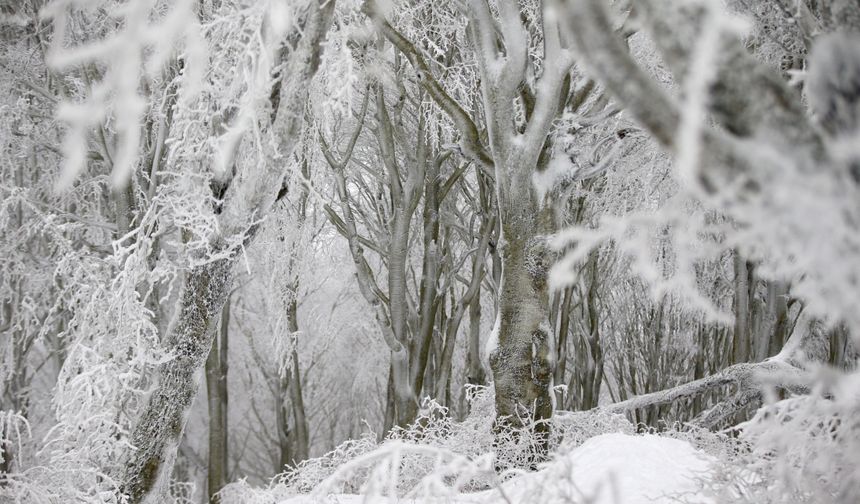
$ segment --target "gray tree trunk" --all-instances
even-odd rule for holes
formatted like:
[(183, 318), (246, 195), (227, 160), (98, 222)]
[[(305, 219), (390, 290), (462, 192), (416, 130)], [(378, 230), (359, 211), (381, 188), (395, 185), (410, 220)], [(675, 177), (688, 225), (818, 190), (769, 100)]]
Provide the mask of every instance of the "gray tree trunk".
[(220, 502), (216, 495), (227, 482), (228, 471), (228, 399), (227, 378), (228, 364), (227, 359), (230, 315), (230, 303), (228, 299), (224, 305), (221, 315), (219, 337), (214, 339), (212, 348), (206, 362), (206, 380), (209, 416), (209, 447), (207, 480), (208, 500), (213, 504)]
[(293, 441), (292, 430), (290, 426), (290, 411), (288, 402), (290, 387), (291, 375), (287, 375), (278, 378), (278, 394), (276, 398), (276, 425), (278, 441), (278, 457), (275, 469), (276, 474), (283, 472), (286, 467), (292, 464), (294, 459), (293, 452)]
[(159, 381), (132, 435), (131, 442), (136, 448), (126, 463), (121, 492), (127, 496), (130, 503), (158, 502), (160, 487), (169, 480), (189, 409), (197, 391), (197, 371), (203, 366), (211, 348), (218, 318), (232, 283), (232, 269), (235, 259), (230, 257), (192, 268), (187, 274), (180, 300), (178, 317), (168, 336), (167, 344), (174, 357), (159, 367)]
[[(291, 356), (291, 362), (292, 375), (291, 384), (289, 388), (292, 407), (294, 425), (293, 434), (293, 464), (306, 460), (309, 453), (309, 429), (305, 410), (298, 350), (294, 347)], [(295, 334), (299, 332), (299, 327), (297, 319), (297, 300), (294, 295), (288, 307), (288, 326), (291, 333)], [(299, 291), (296, 286), (295, 292)]]
[(734, 328), (733, 351), (733, 363), (747, 362), (750, 356), (749, 309), (750, 305), (749, 286), (749, 269), (746, 261), (736, 252), (734, 256), (735, 283), (734, 302), (735, 319)]
[[(547, 276), (551, 255), (541, 233), (549, 228), (549, 216), (547, 211), (539, 212), (529, 202), (534, 199), (517, 195), (501, 202), (503, 239), (502, 258), (502, 274), (499, 305), (500, 321), (498, 347), (490, 354), (490, 365), (492, 369), (496, 393), (497, 428), (523, 427), (522, 419), (531, 418), (537, 422), (552, 416), (552, 404), (549, 391), (553, 368), (551, 360), (551, 337), (548, 324), (549, 297), (547, 285)], [(542, 422), (536, 426), (537, 434), (548, 433), (548, 423)]]

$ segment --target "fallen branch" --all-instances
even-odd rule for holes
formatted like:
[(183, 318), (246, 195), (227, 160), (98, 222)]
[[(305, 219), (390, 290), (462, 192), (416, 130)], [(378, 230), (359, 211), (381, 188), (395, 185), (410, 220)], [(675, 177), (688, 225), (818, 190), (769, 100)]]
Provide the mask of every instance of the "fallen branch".
[[(748, 390), (757, 388), (765, 381), (771, 384), (771, 380), (763, 380), (764, 376), (771, 377), (781, 376), (786, 377), (790, 376), (799, 378), (803, 373), (802, 369), (780, 359), (775, 358), (757, 363), (742, 363), (731, 366), (713, 375), (680, 385), (676, 387), (652, 393), (636, 396), (626, 400), (598, 408), (609, 412), (618, 413), (671, 403), (683, 399), (692, 398), (703, 394), (713, 389), (729, 385), (736, 385), (743, 390)], [(808, 392), (807, 388), (797, 383), (801, 380), (778, 380), (783, 382), (784, 388), (794, 392), (803, 393)]]
[(727, 386), (736, 386), (734, 393), (699, 415), (692, 423), (702, 427), (711, 428), (724, 422), (738, 411), (761, 399), (763, 387), (772, 387), (798, 394), (810, 393), (809, 380), (806, 364), (810, 362), (826, 362), (827, 349), (826, 334), (822, 322), (808, 318), (804, 324), (798, 324), (795, 331), (778, 354), (761, 362), (734, 364), (712, 375), (661, 391), (636, 396), (629, 399), (596, 408), (602, 411), (612, 413), (624, 413), (645, 408), (673, 403), (680, 400), (693, 398), (715, 389)]

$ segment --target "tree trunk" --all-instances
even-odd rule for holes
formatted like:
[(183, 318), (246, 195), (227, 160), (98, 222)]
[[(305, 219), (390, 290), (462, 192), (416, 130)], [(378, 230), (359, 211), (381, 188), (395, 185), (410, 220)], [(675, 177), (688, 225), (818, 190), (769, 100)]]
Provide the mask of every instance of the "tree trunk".
[[(582, 385), (583, 393), (581, 409), (590, 409), (597, 406), (599, 402), (600, 390), (602, 383), (604, 361), (600, 338), (599, 315), (597, 304), (598, 275), (599, 259), (599, 249), (595, 249), (590, 255), (589, 265), (590, 275), (589, 285), (585, 300), (588, 312), (589, 333), (586, 339), (588, 353), (586, 356), (587, 362)], [(658, 326), (657, 335), (661, 334), (661, 330)]]
[(293, 366), (293, 375), (291, 393), (294, 421), (295, 429), (294, 427), (295, 448), (294, 463), (298, 463), (307, 459), (309, 455), (309, 429), (305, 410), (298, 356), (298, 352), (294, 349), (292, 354)]
[[(502, 275), (499, 300), (500, 322), (498, 346), (490, 355), (490, 363), (493, 373), (496, 394), (497, 430), (507, 427), (520, 428), (527, 417), (537, 421), (549, 419), (552, 414), (550, 387), (552, 373), (551, 338), (548, 323), (549, 300), (547, 284), (547, 275), (551, 260), (549, 249), (540, 231), (548, 228), (549, 213), (545, 211), (538, 213), (530, 203), (531, 197), (500, 199), (503, 238), (502, 259)], [(541, 422), (535, 426), (535, 433), (544, 440), (549, 429), (548, 423)], [(527, 193), (530, 188), (527, 184), (524, 188)], [(541, 451), (546, 446), (538, 446)]]
[[(468, 347), (466, 367), (467, 372), (466, 383), (470, 385), (484, 386), (486, 383), (486, 374), (483, 366), (481, 362), (480, 345), (480, 337), (481, 302), (480, 287), (475, 297), (472, 301), (469, 310), (469, 332)], [(459, 418), (461, 421), (466, 418), (470, 410), (470, 406), (467, 400), (467, 391), (464, 386), (461, 392), (459, 402)]]
[(747, 362), (749, 358), (750, 343), (749, 332), (749, 272), (747, 263), (736, 251), (734, 254), (735, 284), (734, 305), (735, 317), (733, 347), (733, 363)]
[[(309, 448), (309, 430), (305, 411), (301, 380), (299, 356), (296, 346), (298, 342), (294, 342), (291, 358), (292, 380), (289, 388), (294, 420), (293, 437), (293, 459), (290, 463), (295, 464), (308, 458)], [(294, 294), (288, 305), (288, 327), (290, 332), (295, 335), (300, 331), (297, 318), (297, 310), (298, 280), (294, 285)]]
[(784, 345), (790, 332), (789, 325), (788, 296), (788, 289), (787, 285), (781, 282), (773, 282), (775, 290), (774, 300), (775, 306), (775, 324), (772, 332), (770, 338), (767, 355), (770, 356), (776, 355)]
[(293, 439), (291, 432), (289, 417), (290, 412), (287, 401), (289, 397), (291, 375), (279, 376), (278, 385), (278, 391), (276, 409), (276, 423), (278, 439), (278, 460), (275, 469), (276, 474), (282, 473), (285, 467), (291, 465), (294, 458), (293, 453)]
[(477, 293), (471, 303), (469, 314), (470, 318), (469, 331), (468, 370), (467, 383), (474, 385), (485, 385), (486, 381), (485, 372), (480, 360), (480, 333), (481, 305), (480, 286)]
[(424, 388), (424, 379), (434, 332), (434, 323), (439, 305), (437, 293), (437, 286), (439, 278), (439, 260), (440, 254), (438, 245), (440, 228), (439, 215), (438, 180), (438, 166), (434, 163), (429, 163), (425, 175), (425, 183), (423, 216), (423, 249), (422, 274), (420, 292), (420, 318), (421, 322), (418, 337), (414, 343), (413, 360), (411, 367), (413, 391), (420, 396)]
[(386, 394), (385, 409), (383, 419), (383, 428), (379, 435), (381, 441), (394, 425), (395, 419), (395, 403), (393, 379), (393, 373), (390, 365), (389, 367), (388, 378), (386, 384)]
[(121, 492), (127, 496), (130, 504), (162, 502), (160, 492), (169, 480), (189, 409), (197, 390), (196, 373), (203, 365), (211, 348), (218, 317), (228, 294), (232, 281), (232, 269), (235, 259), (231, 257), (194, 267), (186, 276), (180, 302), (178, 317), (170, 332), (167, 343), (173, 358), (160, 366), (158, 383), (132, 435), (131, 442), (136, 448), (126, 462)]
[(228, 299), (224, 305), (221, 315), (219, 337), (213, 341), (213, 345), (206, 362), (206, 378), (209, 418), (209, 445), (207, 489), (209, 503), (217, 504), (221, 501), (216, 495), (227, 482), (228, 474), (228, 420), (227, 359), (230, 313), (230, 304)]
[[(566, 366), (568, 347), (568, 338), (570, 327), (570, 320), (571, 304), (574, 293), (574, 287), (568, 287), (559, 295), (564, 296), (559, 308), (560, 312), (560, 318), (557, 335), (556, 349), (557, 362), (554, 374), (554, 384), (563, 384), (566, 371)], [(558, 404), (563, 406), (565, 398), (563, 392), (558, 392), (556, 399)]]

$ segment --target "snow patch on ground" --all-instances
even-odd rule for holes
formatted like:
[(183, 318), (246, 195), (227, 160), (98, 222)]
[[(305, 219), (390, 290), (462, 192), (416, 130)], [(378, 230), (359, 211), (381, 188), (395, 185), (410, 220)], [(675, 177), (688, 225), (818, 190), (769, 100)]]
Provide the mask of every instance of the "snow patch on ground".
[(567, 454), (559, 456), (539, 472), (521, 475), (506, 482), (496, 489), (453, 497), (406, 498), (400, 499), (377, 496), (335, 495), (323, 496), (299, 496), (281, 502), (281, 504), (314, 504), (318, 503), (347, 504), (371, 503), (376, 504), (488, 504), (505, 503), (528, 504), (643, 504), (668, 503), (712, 504), (716, 501), (701, 494), (699, 482), (709, 478), (716, 459), (696, 449), (686, 441), (653, 435), (634, 435), (615, 433), (594, 437)]
[[(714, 502), (699, 492), (699, 481), (707, 478), (716, 459), (697, 450), (685, 441), (653, 435), (631, 435), (614, 433), (594, 437), (565, 456), (560, 457), (548, 467), (540, 472), (523, 476), (505, 483), (502, 490), (510, 502), (551, 503), (585, 502), (591, 504), (652, 504), (656, 502), (679, 502), (703, 504)], [(497, 489), (486, 492), (493, 496), (482, 502), (504, 502)]]

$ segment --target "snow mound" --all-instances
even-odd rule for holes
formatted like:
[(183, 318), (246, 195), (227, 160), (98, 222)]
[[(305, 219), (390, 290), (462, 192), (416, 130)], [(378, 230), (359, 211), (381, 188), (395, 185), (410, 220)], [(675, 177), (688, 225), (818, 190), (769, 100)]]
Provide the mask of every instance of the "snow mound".
[(689, 442), (655, 435), (633, 435), (614, 433), (593, 437), (566, 455), (561, 456), (540, 472), (519, 477), (503, 484), (501, 490), (487, 491), (485, 503), (510, 501), (520, 503), (560, 503), (581, 502), (591, 504), (650, 504), (664, 502), (678, 502), (703, 504), (715, 502), (700, 493), (700, 482), (708, 478), (716, 459), (696, 449)]
[(614, 433), (596, 436), (566, 454), (560, 455), (540, 471), (517, 476), (503, 483), (500, 488), (476, 493), (465, 493), (453, 496), (399, 498), (337, 494), (323, 497), (314, 495), (298, 496), (281, 502), (281, 504), (315, 504), (319, 503), (348, 504), (370, 503), (377, 504), (498, 504), (644, 504), (667, 503), (714, 504), (714, 500), (707, 497), (700, 491), (700, 482), (705, 481), (711, 476), (715, 458), (696, 449), (686, 441), (653, 435), (634, 435)]

